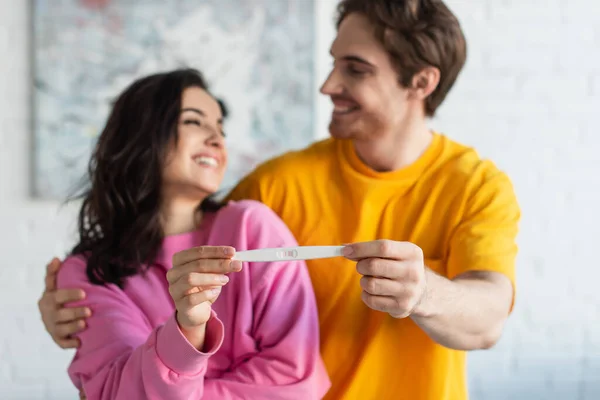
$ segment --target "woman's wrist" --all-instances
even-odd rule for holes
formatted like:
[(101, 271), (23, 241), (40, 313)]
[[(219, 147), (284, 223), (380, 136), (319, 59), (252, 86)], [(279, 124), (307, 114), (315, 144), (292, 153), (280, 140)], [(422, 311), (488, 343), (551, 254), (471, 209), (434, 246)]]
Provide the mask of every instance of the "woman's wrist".
[(206, 327), (207, 323), (202, 324), (197, 326), (186, 326), (182, 325), (179, 321), (177, 321), (180, 329), (182, 333), (191, 345), (195, 347), (198, 351), (202, 351), (204, 347), (206, 336)]

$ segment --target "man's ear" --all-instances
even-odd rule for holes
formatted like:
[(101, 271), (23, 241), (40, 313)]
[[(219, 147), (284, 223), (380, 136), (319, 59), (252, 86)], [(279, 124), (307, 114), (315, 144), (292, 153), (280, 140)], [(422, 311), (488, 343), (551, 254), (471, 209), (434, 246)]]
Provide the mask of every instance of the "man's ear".
[(415, 99), (424, 100), (436, 89), (439, 83), (440, 79), (440, 72), (438, 68), (434, 67), (426, 67), (414, 75), (411, 82), (411, 94)]

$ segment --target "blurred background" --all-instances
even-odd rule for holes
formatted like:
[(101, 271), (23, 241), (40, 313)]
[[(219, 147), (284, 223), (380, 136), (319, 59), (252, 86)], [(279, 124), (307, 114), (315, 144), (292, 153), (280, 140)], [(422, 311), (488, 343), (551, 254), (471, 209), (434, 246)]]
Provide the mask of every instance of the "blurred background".
[[(0, 331), (0, 399), (61, 399), (78, 397), (65, 372), (73, 353), (56, 347), (42, 325), (36, 303), (42, 292), (45, 263), (54, 255), (62, 257), (72, 244), (76, 205), (62, 206), (64, 188), (82, 167), (80, 163), (106, 114), (106, 102), (138, 74), (175, 67), (184, 61), (204, 70), (231, 107), (235, 168), (228, 178), (231, 183), (263, 158), (326, 136), (331, 104), (317, 92), (330, 67), (329, 46), (334, 36), (334, 0), (196, 1), (192, 11), (189, 1), (139, 2), (94, 0), (0, 1), (0, 311), (5, 322)], [(469, 46), (468, 63), (431, 127), (478, 149), (512, 177), (523, 212), (519, 243), (517, 304), (499, 344), (490, 351), (469, 353), (469, 384), (472, 399), (545, 399), (600, 400), (600, 286), (600, 135), (596, 124), (600, 115), (600, 3), (590, 0), (446, 0), (463, 25)], [(294, 75), (293, 85), (283, 87), (271, 70), (274, 66), (287, 77)], [(117, 29), (126, 40), (102, 36)], [(73, 97), (73, 90), (79, 88), (86, 96)], [(258, 112), (254, 102), (264, 102)]]

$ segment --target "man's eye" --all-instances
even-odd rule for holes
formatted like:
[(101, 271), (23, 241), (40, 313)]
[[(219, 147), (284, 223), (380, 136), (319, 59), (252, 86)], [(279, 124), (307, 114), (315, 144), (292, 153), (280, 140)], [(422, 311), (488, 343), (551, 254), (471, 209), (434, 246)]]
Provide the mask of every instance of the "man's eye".
[(352, 66), (348, 66), (350, 67), (347, 67), (347, 71), (350, 75), (359, 76), (364, 74), (366, 72), (361, 70), (360, 70)]

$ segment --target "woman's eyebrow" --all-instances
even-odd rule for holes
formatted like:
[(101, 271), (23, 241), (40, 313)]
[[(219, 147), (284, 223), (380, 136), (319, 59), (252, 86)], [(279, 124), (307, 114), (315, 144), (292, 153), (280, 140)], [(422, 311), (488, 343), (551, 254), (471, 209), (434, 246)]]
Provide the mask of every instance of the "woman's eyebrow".
[(194, 112), (200, 115), (201, 116), (206, 117), (206, 115), (202, 110), (195, 108), (185, 108), (181, 110), (181, 113), (188, 111)]
[[(183, 113), (187, 111), (190, 111), (198, 114), (203, 117), (206, 117), (206, 115), (202, 110), (195, 108), (185, 108), (181, 110), (181, 113)], [(223, 118), (222, 118), (218, 120), (217, 123), (222, 125), (223, 123)]]

